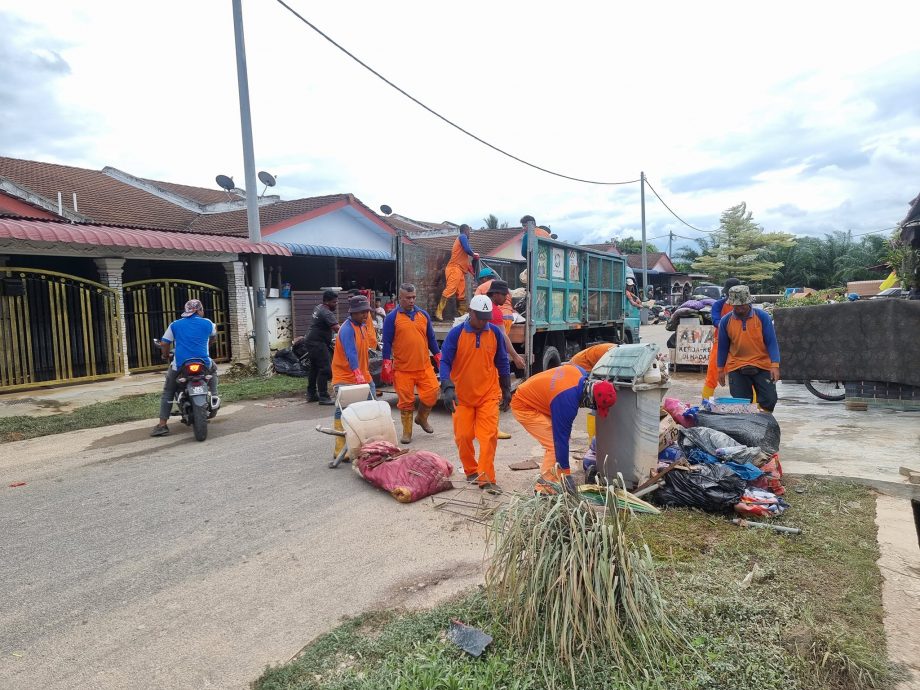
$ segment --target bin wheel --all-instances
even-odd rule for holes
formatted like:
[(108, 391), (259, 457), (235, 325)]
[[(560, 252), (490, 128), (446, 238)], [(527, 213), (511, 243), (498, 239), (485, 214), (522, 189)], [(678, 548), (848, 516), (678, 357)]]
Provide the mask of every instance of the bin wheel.
[(558, 349), (553, 346), (548, 346), (543, 350), (542, 365), (542, 371), (557, 367), (561, 365), (562, 359)]

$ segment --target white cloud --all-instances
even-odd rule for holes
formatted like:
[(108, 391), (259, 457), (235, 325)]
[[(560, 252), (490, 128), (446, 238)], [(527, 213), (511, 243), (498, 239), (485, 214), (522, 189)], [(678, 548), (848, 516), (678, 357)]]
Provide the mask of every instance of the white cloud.
[[(399, 3), (313, 3), (291, 0), (300, 12), (400, 86), (478, 135), (541, 166), (590, 179), (633, 179), (643, 168), (670, 206), (692, 224), (711, 229), (724, 209), (743, 200), (766, 227), (797, 232), (888, 227), (898, 220), (916, 191), (916, 155), (920, 141), (920, 48), (895, 36), (920, 18), (920, 6), (878, 1), (871, 12), (828, 12), (821, 4), (791, 3), (751, 6), (734, 2), (645, 4), (599, 3), (554, 4), (473, 1), (454, 6), (409, 0)], [(409, 217), (477, 224), (490, 212), (512, 223), (528, 212), (569, 240), (639, 235), (639, 189), (590, 186), (555, 178), (510, 161), (437, 120), (373, 77), (272, 1), (244, 1), (257, 165), (279, 175), (278, 192), (288, 197), (351, 191), (373, 208), (385, 203)], [(22, 44), (35, 59), (59, 56), (71, 70), (53, 77), (55, 96), (68, 110), (55, 110), (53, 99), (26, 99), (12, 115), (21, 123), (52, 121), (41, 146), (2, 139), (2, 153), (97, 167), (112, 165), (142, 176), (208, 186), (219, 171), (243, 180), (230, 4), (164, 0), (154, 5), (98, 0), (25, 4), (0, 0), (0, 9), (35, 24)], [(677, 221), (647, 192), (648, 236), (696, 234)], [(68, 112), (89, 112), (91, 121), (67, 118)], [(794, 207), (801, 215), (774, 211)]]

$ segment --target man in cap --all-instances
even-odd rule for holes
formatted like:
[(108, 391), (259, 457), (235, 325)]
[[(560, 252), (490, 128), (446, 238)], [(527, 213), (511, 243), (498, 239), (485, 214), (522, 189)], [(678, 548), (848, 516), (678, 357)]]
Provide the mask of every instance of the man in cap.
[(416, 389), (419, 397), (418, 412), (414, 420), (426, 433), (434, 433), (428, 419), (432, 408), (438, 399), (439, 385), (430, 361), (430, 356), (434, 357), (436, 365), (440, 365), (441, 356), (430, 318), (427, 312), (416, 307), (416, 286), (406, 282), (400, 286), (398, 296), (399, 306), (386, 317), (383, 326), (383, 363), (381, 378), (382, 382), (393, 384), (398, 396), (398, 407), (401, 413), (402, 431), (401, 443), (407, 444), (411, 442)]
[(569, 461), (569, 443), (572, 428), (580, 407), (596, 408), (599, 415), (604, 418), (616, 401), (616, 390), (609, 381), (588, 379), (585, 370), (573, 364), (564, 364), (558, 367), (541, 372), (532, 376), (518, 387), (511, 404), (512, 413), (521, 424), (544, 448), (544, 455), (534, 492), (538, 494), (550, 495), (558, 493), (554, 485), (561, 485), (564, 491), (575, 492)]
[(714, 329), (714, 340), (711, 347), (707, 368), (706, 376), (701, 396), (706, 399), (713, 397), (718, 381), (718, 367), (717, 363), (718, 349), (718, 325), (722, 317), (732, 312), (732, 306), (727, 303), (728, 290), (742, 283), (737, 277), (731, 277), (725, 280), (721, 298), (711, 305), (711, 318)]
[[(367, 297), (363, 293), (349, 297), (349, 318), (341, 325), (335, 345), (332, 364), (332, 381), (334, 393), (342, 385), (369, 384), (370, 388), (368, 399), (375, 399), (375, 386), (369, 370), (369, 358), (368, 351), (376, 340), (370, 333), (374, 327), (367, 322), (371, 307)], [(340, 431), (344, 430), (341, 420), (341, 409), (336, 405), (334, 415), (334, 428)], [(343, 437), (336, 437), (334, 455), (336, 457), (346, 441)]]
[(469, 242), (470, 227), (464, 223), (459, 229), (459, 234), (453, 245), (450, 259), (445, 269), (445, 278), (446, 284), (434, 317), (439, 321), (443, 321), (443, 311), (449, 299), (456, 294), (457, 301), (457, 310), (459, 315), (466, 314), (466, 273), (472, 274), (471, 260), (479, 260), (479, 254), (473, 251)]
[(333, 334), (340, 330), (337, 315), (337, 293), (332, 290), (325, 290), (322, 297), (322, 303), (314, 308), (312, 315), (312, 322), (305, 339), (305, 343), (310, 357), (311, 367), (308, 378), (307, 393), (307, 403), (317, 402), (321, 405), (330, 405), (335, 404), (329, 395), (328, 386), (332, 374), (331, 361)]
[(180, 366), (189, 360), (199, 359), (207, 364), (210, 376), (208, 382), (211, 399), (212, 417), (221, 404), (216, 392), (218, 380), (216, 364), (209, 358), (209, 345), (216, 337), (217, 333), (215, 324), (204, 316), (204, 307), (199, 299), (191, 299), (186, 302), (180, 319), (173, 321), (168, 327), (159, 342), (163, 359), (168, 361), (173, 343), (175, 343), (175, 354), (167, 371), (160, 406), (159, 421), (152, 431), (151, 436), (163, 436), (169, 434), (168, 421), (176, 391), (176, 381)]
[(635, 307), (641, 309), (642, 307), (642, 301), (636, 296), (635, 292), (637, 289), (635, 279), (631, 277), (627, 277), (626, 282), (626, 296), (630, 303)]
[[(494, 464), (497, 442), (499, 403), (507, 404), (511, 398), (509, 364), (502, 331), (490, 322), (492, 315), (492, 304), (489, 298), (478, 294), (471, 299), (469, 319), (451, 329), (443, 343), (440, 367), (441, 396), (445, 406), (452, 414), (455, 440), (467, 481), (478, 483), (480, 487), (492, 493), (501, 492), (496, 483)], [(474, 439), (479, 441), (479, 458), (477, 462), (473, 443)]]
[(729, 288), (726, 303), (732, 307), (732, 312), (720, 319), (718, 330), (718, 352), (717, 359), (719, 384), (725, 386), (727, 372), (731, 396), (754, 400), (754, 392), (761, 408), (770, 412), (774, 410), (777, 400), (776, 383), (780, 378), (780, 355), (772, 320), (766, 312), (752, 306), (753, 300), (747, 285), (738, 285)]
[[(492, 301), (492, 316), (490, 323), (500, 329), (503, 336), (506, 351), (512, 364), (519, 369), (524, 369), (524, 360), (514, 348), (509, 335), (514, 316), (506, 313), (507, 308), (513, 311), (511, 306), (510, 291), (506, 282), (497, 278), (487, 281), (487, 289), (486, 296)], [(511, 439), (511, 434), (499, 428), (497, 437), (501, 440)]]

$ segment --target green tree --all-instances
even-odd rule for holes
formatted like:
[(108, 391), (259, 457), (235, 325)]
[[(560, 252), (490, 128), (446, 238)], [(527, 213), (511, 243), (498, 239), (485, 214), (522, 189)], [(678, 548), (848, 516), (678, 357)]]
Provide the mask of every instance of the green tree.
[(788, 234), (779, 232), (769, 233), (753, 221), (752, 214), (748, 210), (743, 202), (721, 213), (720, 228), (712, 234), (712, 247), (690, 265), (693, 269), (708, 274), (719, 283), (731, 275), (747, 282), (764, 281), (770, 279), (784, 264), (780, 261), (773, 261), (769, 258), (777, 249), (794, 245), (796, 239)]
[[(621, 239), (612, 239), (611, 241), (616, 247), (621, 254), (632, 254), (641, 255), (642, 249), (642, 245), (641, 240), (629, 237)], [(646, 247), (646, 252), (655, 252), (659, 251), (655, 245), (647, 242)]]
[(696, 260), (712, 247), (709, 238), (703, 238), (695, 238), (696, 248), (686, 245), (678, 247), (673, 256), (670, 257), (675, 268), (678, 272), (685, 273), (690, 273), (692, 270), (692, 263)]
[(499, 219), (494, 214), (490, 214), (485, 218), (483, 220), (485, 229), (503, 229), (508, 228), (508, 222), (499, 222)]

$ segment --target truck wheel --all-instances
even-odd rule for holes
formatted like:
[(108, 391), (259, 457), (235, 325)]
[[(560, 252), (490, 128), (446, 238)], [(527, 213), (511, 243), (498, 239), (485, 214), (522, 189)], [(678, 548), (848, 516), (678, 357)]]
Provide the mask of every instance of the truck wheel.
[(633, 334), (631, 330), (627, 330), (625, 333), (624, 342), (624, 344), (631, 344), (634, 342), (633, 339)]
[(543, 350), (542, 367), (541, 371), (545, 371), (552, 368), (555, 368), (561, 365), (562, 359), (558, 349), (553, 346), (548, 346)]

